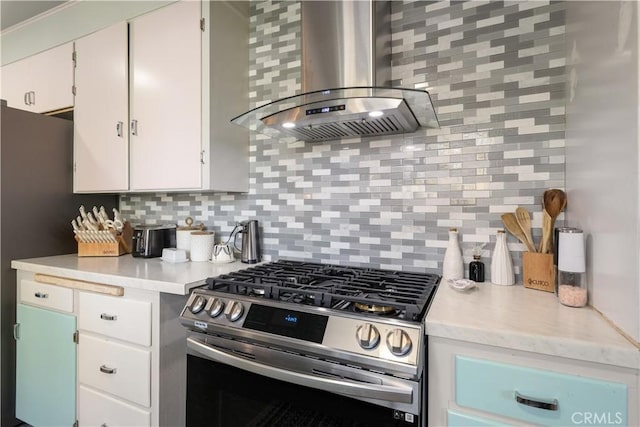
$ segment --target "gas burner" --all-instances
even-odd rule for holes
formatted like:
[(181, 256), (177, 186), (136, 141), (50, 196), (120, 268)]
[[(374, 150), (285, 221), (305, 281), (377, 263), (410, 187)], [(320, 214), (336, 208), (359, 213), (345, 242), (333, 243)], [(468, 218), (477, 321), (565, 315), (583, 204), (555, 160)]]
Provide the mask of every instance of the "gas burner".
[(264, 297), (265, 293), (265, 289), (263, 288), (251, 288), (249, 295), (256, 296)]
[(306, 305), (315, 305), (315, 295), (311, 294), (306, 294), (291, 292), (293, 293), (281, 293), (279, 299), (279, 300), (292, 303)]
[(438, 275), (411, 273), (406, 272), (293, 261), (277, 261), (258, 265), (214, 278), (207, 279), (208, 289), (231, 294), (239, 294), (259, 298), (279, 300), (288, 303), (329, 308), (335, 310), (346, 310), (356, 313), (391, 316), (409, 320), (420, 320), (425, 313), (440, 279)]
[(385, 301), (389, 301), (393, 302), (395, 301), (393, 297), (388, 297), (379, 293), (365, 293), (359, 297), (366, 300), (370, 298), (371, 302), (356, 302), (354, 305), (357, 311), (375, 314), (385, 315), (396, 314), (398, 310), (394, 306), (386, 304)]

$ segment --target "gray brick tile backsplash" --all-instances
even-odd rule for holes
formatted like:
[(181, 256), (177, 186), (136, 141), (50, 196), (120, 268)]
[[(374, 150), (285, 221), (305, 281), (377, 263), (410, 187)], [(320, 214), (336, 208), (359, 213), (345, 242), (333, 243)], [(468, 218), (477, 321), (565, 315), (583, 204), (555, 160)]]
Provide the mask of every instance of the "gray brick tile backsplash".
[[(226, 240), (236, 221), (251, 218), (259, 219), (263, 229), (265, 259), (287, 258), (418, 271), (440, 272), (449, 227), (458, 227), (466, 263), (471, 261), (471, 246), (486, 243), (482, 253), (488, 273), (496, 231), (502, 228), (500, 215), (522, 205), (533, 212), (534, 238), (539, 239), (541, 226), (540, 199), (545, 188), (564, 188), (565, 106), (565, 27), (564, 2), (532, 1), (392, 1), (392, 84), (430, 91), (442, 129), (419, 130), (411, 135), (310, 143), (283, 143), (258, 134), (250, 137), (250, 191), (246, 194), (195, 193), (121, 194), (121, 212), (137, 223), (182, 223), (188, 215), (217, 233), (216, 240)], [(251, 1), (250, 74), (250, 107), (301, 92), (300, 5), (294, 1)], [(522, 245), (510, 235), (508, 242), (519, 277)]]

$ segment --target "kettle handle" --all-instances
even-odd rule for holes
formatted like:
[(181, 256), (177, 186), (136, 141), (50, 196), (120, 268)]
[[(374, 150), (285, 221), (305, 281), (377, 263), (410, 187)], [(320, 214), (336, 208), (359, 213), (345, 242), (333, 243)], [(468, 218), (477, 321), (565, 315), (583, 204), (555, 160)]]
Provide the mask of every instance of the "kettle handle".
[(239, 234), (242, 234), (242, 230), (241, 230), (236, 233), (235, 234), (233, 244), (234, 249), (239, 252), (241, 252), (241, 250), (237, 245), (237, 238)]
[(236, 251), (241, 252), (241, 250), (237, 245), (237, 238), (238, 234), (242, 233), (243, 226), (242, 223), (237, 223), (235, 227), (232, 231), (229, 237), (229, 238), (225, 244), (228, 244), (231, 239), (233, 238), (233, 247)]

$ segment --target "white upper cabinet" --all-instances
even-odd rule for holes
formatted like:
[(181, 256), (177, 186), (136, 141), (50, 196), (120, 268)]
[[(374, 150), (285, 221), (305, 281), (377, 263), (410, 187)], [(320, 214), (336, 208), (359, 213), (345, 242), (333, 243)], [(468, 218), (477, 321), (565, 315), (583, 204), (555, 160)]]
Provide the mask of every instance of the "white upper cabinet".
[(68, 43), (1, 67), (1, 76), (2, 83), (1, 88), (2, 93), (1, 98), (7, 100), (8, 106), (38, 113), (46, 113), (73, 107), (73, 43)]
[(201, 125), (202, 97), (201, 83), (202, 77), (201, 38), (201, 2), (182, 1), (142, 16), (130, 22), (130, 125), (131, 137), (130, 141), (131, 171), (130, 189), (134, 191), (202, 189), (202, 178), (203, 146)]
[(76, 53), (75, 83), (76, 87), (74, 118), (74, 192), (123, 192), (128, 190), (129, 180), (128, 77), (128, 31), (126, 21), (77, 40), (75, 45)]
[(238, 2), (179, 1), (136, 18), (127, 23), (116, 25), (76, 41), (77, 56), (74, 159), (75, 163), (74, 192), (224, 191), (229, 192), (248, 192), (248, 131), (230, 123), (230, 119), (248, 110), (248, 67), (249, 61), (248, 44), (249, 24), (248, 3)]

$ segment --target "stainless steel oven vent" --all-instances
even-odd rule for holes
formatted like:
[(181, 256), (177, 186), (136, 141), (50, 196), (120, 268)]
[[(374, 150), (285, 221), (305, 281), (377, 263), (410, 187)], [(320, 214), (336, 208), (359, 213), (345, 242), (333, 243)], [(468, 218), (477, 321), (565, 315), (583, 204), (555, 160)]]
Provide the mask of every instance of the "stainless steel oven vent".
[(290, 140), (320, 141), (355, 136), (373, 136), (415, 132), (419, 127), (438, 128), (439, 123), (429, 94), (426, 90), (391, 87), (391, 10), (389, 1), (318, 1), (306, 0), (301, 2), (302, 62), (302, 94), (270, 102), (232, 119), (234, 123), (279, 139)]
[(377, 119), (362, 119), (344, 122), (312, 125), (312, 124), (304, 127), (283, 131), (301, 140), (310, 141), (315, 141), (332, 140), (349, 137), (360, 136), (370, 136), (396, 134), (402, 131), (402, 127), (399, 122), (392, 117)]

